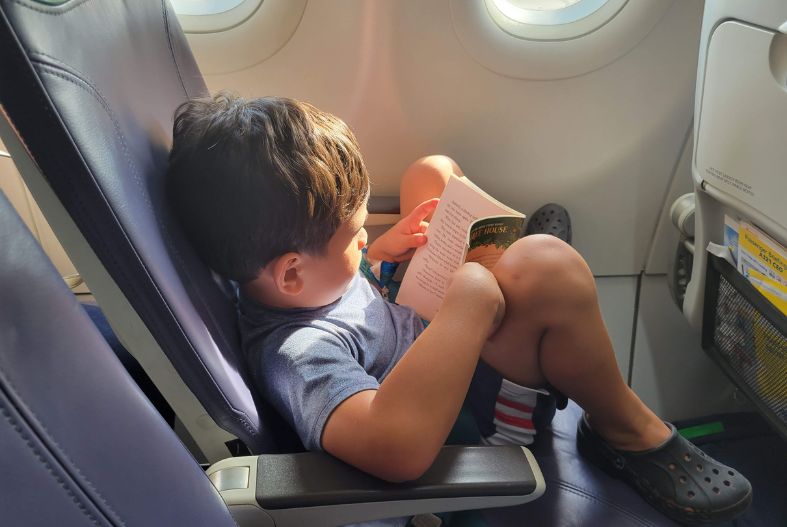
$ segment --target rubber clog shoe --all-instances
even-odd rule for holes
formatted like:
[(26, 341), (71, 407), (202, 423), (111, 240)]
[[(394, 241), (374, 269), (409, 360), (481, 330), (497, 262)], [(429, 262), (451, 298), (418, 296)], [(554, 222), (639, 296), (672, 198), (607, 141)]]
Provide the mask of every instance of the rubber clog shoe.
[(567, 210), (559, 204), (549, 203), (537, 209), (530, 217), (524, 235), (539, 234), (549, 234), (555, 236), (571, 245), (572, 236), (571, 221)]
[(612, 476), (623, 480), (635, 488), (643, 498), (662, 513), (681, 524), (690, 525), (728, 521), (743, 513), (752, 501), (752, 487), (748, 480), (735, 470), (713, 459), (678, 433), (673, 425), (666, 423), (671, 429), (671, 436), (661, 445), (649, 450), (637, 452), (615, 450), (591, 429), (585, 413), (578, 423), (577, 446), (580, 454)]

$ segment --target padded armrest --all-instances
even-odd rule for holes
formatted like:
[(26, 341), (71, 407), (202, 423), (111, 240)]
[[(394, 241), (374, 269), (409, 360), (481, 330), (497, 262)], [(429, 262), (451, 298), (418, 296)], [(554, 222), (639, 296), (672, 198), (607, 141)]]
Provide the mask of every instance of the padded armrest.
[(546, 485), (536, 462), (528, 449), (517, 446), (483, 447), (449, 447), (443, 448), (431, 468), (418, 480), (405, 483), (389, 483), (370, 476), (324, 453), (315, 452), (233, 458), (221, 461), (209, 468), (208, 473), (241, 527), (268, 525), (284, 526), (291, 525), (329, 526), (385, 518), (435, 512), (516, 505), (534, 500), (543, 494)]

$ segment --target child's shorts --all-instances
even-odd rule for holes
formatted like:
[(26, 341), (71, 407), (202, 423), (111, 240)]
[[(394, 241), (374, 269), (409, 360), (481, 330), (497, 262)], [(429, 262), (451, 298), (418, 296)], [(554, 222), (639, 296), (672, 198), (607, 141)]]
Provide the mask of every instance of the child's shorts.
[(546, 389), (533, 389), (520, 386), (505, 379), (496, 371), (484, 362), (479, 360), (463, 406), (472, 413), (480, 434), (482, 443), (492, 445), (510, 444), (529, 445), (535, 441), (538, 431), (549, 425), (556, 411), (556, 398)]

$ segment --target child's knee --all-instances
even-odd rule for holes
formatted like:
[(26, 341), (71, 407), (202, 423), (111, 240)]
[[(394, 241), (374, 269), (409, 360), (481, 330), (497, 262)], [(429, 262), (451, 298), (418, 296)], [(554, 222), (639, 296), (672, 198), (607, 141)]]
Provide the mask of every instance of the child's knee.
[(440, 154), (423, 156), (412, 163), (405, 172), (405, 175), (412, 172), (415, 172), (425, 177), (435, 177), (442, 178), (446, 180), (452, 173), (461, 176), (463, 175), (457, 163), (451, 157)]
[(506, 297), (506, 301), (522, 298), (531, 304), (537, 304), (543, 307), (556, 304), (583, 304), (596, 301), (595, 283), (591, 271), (582, 257), (569, 245), (556, 237), (548, 235), (531, 235), (520, 239), (508, 249), (495, 267), (494, 273)]
[(405, 171), (401, 179), (400, 190), (402, 214), (407, 214), (420, 203), (428, 199), (440, 196), (452, 174), (459, 176), (463, 175), (457, 163), (449, 157), (444, 155), (429, 155), (421, 158), (412, 163)]

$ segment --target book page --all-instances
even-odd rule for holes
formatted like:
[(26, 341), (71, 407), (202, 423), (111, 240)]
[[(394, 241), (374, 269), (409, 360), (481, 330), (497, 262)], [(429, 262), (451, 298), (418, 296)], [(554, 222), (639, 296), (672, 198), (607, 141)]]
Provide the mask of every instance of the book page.
[(397, 303), (410, 306), (424, 319), (431, 320), (437, 312), (441, 303), (451, 275), (463, 262), (469, 225), (478, 218), (487, 216), (521, 214), (495, 200), (464, 178), (452, 176), (445, 189), (426, 233), (428, 241), (426, 245), (418, 249), (413, 257), (403, 281), (397, 297)]

